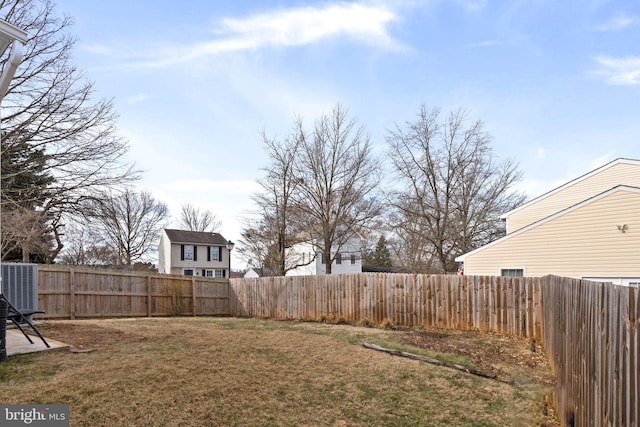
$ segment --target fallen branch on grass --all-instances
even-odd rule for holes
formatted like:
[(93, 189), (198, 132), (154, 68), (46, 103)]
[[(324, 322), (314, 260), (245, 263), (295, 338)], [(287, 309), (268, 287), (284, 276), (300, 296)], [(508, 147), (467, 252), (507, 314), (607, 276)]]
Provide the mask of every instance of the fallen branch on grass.
[(96, 349), (94, 349), (88, 348), (90, 349), (77, 348), (74, 346), (70, 346), (70, 348), (69, 348), (71, 353), (88, 353), (96, 351)]
[(512, 383), (500, 379), (494, 374), (490, 374), (482, 371), (456, 364), (445, 362), (437, 359), (393, 349), (383, 347), (378, 345), (365, 342), (363, 346), (367, 348), (388, 353), (394, 355), (413, 359), (453, 369), (483, 377), (510, 384)]

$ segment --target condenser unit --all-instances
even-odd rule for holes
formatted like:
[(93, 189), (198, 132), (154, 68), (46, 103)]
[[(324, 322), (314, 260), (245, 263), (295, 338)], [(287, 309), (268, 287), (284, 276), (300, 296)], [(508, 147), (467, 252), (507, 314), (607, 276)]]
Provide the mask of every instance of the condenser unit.
[(38, 283), (37, 264), (27, 264), (13, 263), (7, 264), (3, 263), (1, 267), (2, 275), (2, 291), (5, 297), (10, 301), (13, 306), (19, 310), (38, 310)]

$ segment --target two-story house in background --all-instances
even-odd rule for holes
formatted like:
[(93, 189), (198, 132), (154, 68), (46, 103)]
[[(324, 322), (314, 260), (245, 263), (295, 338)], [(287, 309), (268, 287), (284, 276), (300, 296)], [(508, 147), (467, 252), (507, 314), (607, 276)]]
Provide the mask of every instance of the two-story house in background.
[(219, 278), (230, 278), (230, 254), (234, 244), (218, 233), (202, 232), (168, 229), (164, 229), (161, 235), (158, 254), (158, 269), (160, 273), (165, 274), (186, 275)]
[[(317, 246), (312, 239), (297, 243), (287, 250), (286, 255), (290, 262), (297, 264), (298, 266), (286, 272), (286, 276), (324, 275), (326, 271), (326, 260), (324, 255), (318, 252)], [(359, 239), (353, 238), (342, 244), (339, 252), (337, 253), (331, 267), (333, 274), (359, 273), (363, 271), (363, 265), (362, 261), (364, 250), (362, 242)], [(268, 275), (273, 274), (269, 271), (263, 272), (257, 268), (250, 268), (244, 275), (245, 278), (252, 278), (261, 277), (261, 273)], [(332, 248), (335, 254), (336, 249)]]
[(502, 238), (458, 257), (456, 261), (464, 263), (464, 273), (470, 275), (539, 276), (550, 274), (561, 276), (610, 282), (621, 285), (638, 286), (640, 282), (640, 160), (620, 158), (596, 169), (528, 202), (504, 215), (507, 234)]
[[(287, 272), (286, 276), (315, 275), (321, 275), (325, 274), (326, 268), (326, 261), (323, 253), (316, 253), (317, 249), (316, 245), (311, 242), (304, 242), (296, 244), (288, 251), (288, 256), (292, 256), (301, 259), (303, 264), (306, 258), (308, 263)], [(337, 274), (358, 273), (362, 272), (363, 245), (359, 239), (353, 238), (343, 244), (336, 255), (331, 267), (332, 274)], [(335, 252), (335, 247), (331, 249)]]

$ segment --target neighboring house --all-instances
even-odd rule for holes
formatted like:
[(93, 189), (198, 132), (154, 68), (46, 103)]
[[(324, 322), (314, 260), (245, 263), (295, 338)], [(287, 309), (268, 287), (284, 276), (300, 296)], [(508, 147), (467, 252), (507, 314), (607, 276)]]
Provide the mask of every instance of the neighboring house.
[(617, 159), (534, 199), (515, 209), (505, 214), (501, 218), (506, 220), (506, 233), (508, 234), (577, 204), (619, 185), (625, 185), (635, 187), (640, 187), (640, 160), (622, 159)]
[(228, 278), (230, 265), (230, 251), (227, 247), (228, 241), (218, 233), (186, 231), (182, 230), (165, 229), (162, 233), (159, 246), (159, 272), (165, 274), (187, 275), (220, 278)]
[[(316, 254), (316, 246), (311, 242), (296, 243), (289, 253), (302, 261), (302, 263), (309, 262), (308, 264), (286, 272), (286, 276), (317, 275), (325, 274), (326, 269), (325, 258), (322, 254)], [(360, 239), (353, 238), (343, 245), (331, 266), (332, 274), (358, 273), (362, 271), (362, 258), (363, 248)]]
[(248, 278), (268, 277), (276, 275), (273, 272), (267, 269), (255, 268), (249, 268), (241, 277)]
[(246, 278), (256, 278), (260, 277), (259, 273), (254, 269), (252, 267), (245, 272), (243, 277)]
[(464, 274), (471, 275), (537, 276), (549, 274), (636, 286), (640, 283), (640, 160), (618, 159), (524, 204), (503, 216), (506, 221), (507, 236), (459, 257), (455, 260), (464, 263)]

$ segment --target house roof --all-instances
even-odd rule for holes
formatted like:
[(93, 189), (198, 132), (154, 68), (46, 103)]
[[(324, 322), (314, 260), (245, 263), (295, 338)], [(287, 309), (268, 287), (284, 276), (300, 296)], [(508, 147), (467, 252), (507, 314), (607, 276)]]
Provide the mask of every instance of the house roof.
[(191, 244), (213, 245), (222, 246), (226, 245), (227, 241), (223, 236), (218, 233), (189, 231), (185, 230), (165, 229), (164, 231), (169, 239), (172, 243)]
[(573, 180), (570, 181), (550, 191), (530, 200), (522, 205), (500, 216), (501, 219), (506, 219), (512, 214), (556, 193), (574, 185), (588, 178), (614, 166), (621, 163), (640, 165), (640, 160), (624, 158), (618, 158)]
[(455, 262), (464, 262), (466, 257), (481, 251), (504, 241), (541, 225), (582, 207), (608, 196), (619, 191), (630, 191), (640, 194), (640, 188), (631, 186), (619, 185), (608, 190), (565, 209), (529, 225), (520, 229), (501, 238), (455, 258)]

